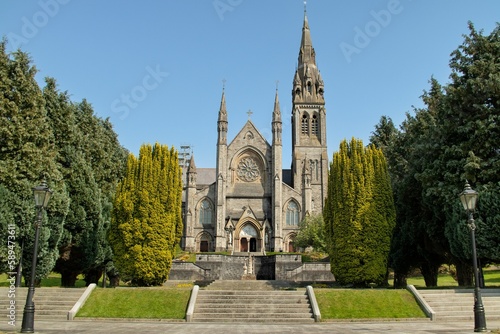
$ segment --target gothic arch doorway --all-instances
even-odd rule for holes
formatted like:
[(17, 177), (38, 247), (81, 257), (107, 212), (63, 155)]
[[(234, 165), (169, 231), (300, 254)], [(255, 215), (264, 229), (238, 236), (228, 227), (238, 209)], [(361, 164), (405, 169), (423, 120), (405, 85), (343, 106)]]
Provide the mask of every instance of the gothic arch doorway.
[(213, 239), (211, 235), (207, 232), (201, 232), (196, 238), (195, 240), (196, 244), (196, 251), (201, 252), (208, 252), (213, 250)]
[(238, 235), (239, 243), (239, 252), (257, 252), (261, 251), (262, 243), (261, 236), (259, 231), (252, 222), (248, 222), (243, 223)]
[(240, 251), (243, 252), (248, 252), (248, 242), (247, 238), (241, 238), (240, 243)]
[(295, 243), (294, 245), (294, 240), (296, 236), (296, 233), (289, 233), (289, 234), (285, 236), (284, 244), (283, 244), (285, 253), (286, 252), (295, 252), (296, 250)]
[(256, 252), (257, 250), (257, 240), (255, 238), (251, 238), (250, 241), (250, 252)]

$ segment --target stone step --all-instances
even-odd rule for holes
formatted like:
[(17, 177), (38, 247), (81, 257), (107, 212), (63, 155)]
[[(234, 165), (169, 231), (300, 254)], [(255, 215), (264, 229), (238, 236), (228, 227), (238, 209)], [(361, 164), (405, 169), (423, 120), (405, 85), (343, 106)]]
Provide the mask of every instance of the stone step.
[[(237, 284), (232, 282), (228, 285), (238, 288), (234, 290), (226, 290), (227, 285), (216, 290), (212, 290), (208, 289), (199, 291), (193, 315), (193, 322), (242, 322), (246, 323), (265, 322), (271, 323), (282, 322), (314, 322), (312, 311), (308, 297), (304, 289), (297, 291), (268, 289), (269, 285), (265, 281), (258, 283), (249, 283)], [(254, 290), (245, 290), (249, 286), (253, 286)], [(215, 284), (216, 288), (224, 284)]]
[(236, 323), (266, 323), (270, 324), (279, 323), (284, 323), (288, 324), (293, 323), (314, 323), (314, 318), (295, 318), (297, 317), (291, 318), (269, 318), (264, 314), (260, 314), (261, 318), (247, 318), (243, 317), (239, 318), (234, 317), (232, 318), (224, 318), (204, 317), (200, 317), (192, 320), (195, 322), (204, 322), (209, 323), (213, 322)]
[(263, 253), (261, 252), (234, 252), (233, 251), (232, 256), (243, 256), (248, 257), (249, 255), (254, 256), (263, 256)]
[[(470, 303), (466, 305), (457, 305), (453, 306), (447, 305), (437, 304), (432, 307), (434, 311), (438, 312), (439, 311), (447, 311), (452, 309), (454, 311), (469, 311), (473, 309), (473, 304)], [(500, 304), (488, 303), (483, 302), (483, 306), (490, 312), (495, 312), (500, 311)]]
[(261, 300), (265, 299), (265, 303), (274, 300), (286, 299), (295, 300), (307, 300), (308, 297), (305, 291), (271, 291), (267, 292), (257, 291), (247, 291), (249, 292), (239, 290), (235, 291), (234, 290), (224, 291), (220, 290), (216, 291), (200, 290), (198, 294), (198, 299), (240, 299), (257, 300)]
[[(215, 303), (206, 303), (196, 306), (195, 309), (196, 311), (211, 312), (217, 312), (221, 311), (228, 312), (232, 312), (236, 310), (252, 311), (255, 310), (261, 311), (262, 304), (229, 304), (223, 305)], [(282, 304), (284, 305), (276, 304), (267, 304), (266, 312), (275, 310), (282, 311), (286, 311), (291, 313), (302, 312), (305, 310), (309, 311), (311, 307), (307, 304), (299, 305)]]
[[(423, 295), (434, 294), (472, 294), (474, 293), (473, 289), (461, 288), (458, 288), (454, 289), (425, 289), (419, 290), (419, 293)], [(485, 288), (480, 290), (482, 291), (480, 292), (488, 294), (493, 293), (500, 293), (500, 288)]]
[[(474, 291), (471, 289), (435, 289), (431, 290), (417, 290), (421, 296), (436, 314), (436, 319), (443, 321), (462, 321), (474, 319)], [(481, 292), (483, 304), (485, 310), (486, 320), (491, 319), (500, 319), (500, 289), (483, 289)]]
[(208, 313), (201, 313), (196, 316), (195, 320), (198, 320), (202, 318), (212, 318), (225, 319), (229, 318), (234, 319), (234, 318), (247, 319), (253, 319), (265, 317), (266, 318), (271, 318), (276, 319), (283, 318), (294, 319), (292, 318), (304, 319), (308, 319), (312, 318), (312, 315), (304, 313), (282, 312), (272, 313), (264, 312), (238, 312), (226, 313), (228, 312), (220, 313), (214, 313), (216, 312)]
[[(34, 296), (35, 312), (35, 320), (66, 320), (67, 314), (78, 300), (85, 290), (84, 288), (45, 288), (35, 288)], [(6, 318), (9, 311), (7, 307), (13, 299), (15, 300), (16, 310), (16, 321), (21, 321), (28, 292), (28, 288), (22, 287), (14, 289), (15, 297), (11, 299), (8, 296), (10, 288), (0, 288), (0, 295), (8, 297), (6, 298), (0, 298), (0, 318)]]
[(208, 285), (201, 289), (208, 290), (244, 290), (263, 291), (280, 290), (297, 288), (297, 284), (293, 282), (281, 281), (257, 280), (217, 280), (212, 282)]

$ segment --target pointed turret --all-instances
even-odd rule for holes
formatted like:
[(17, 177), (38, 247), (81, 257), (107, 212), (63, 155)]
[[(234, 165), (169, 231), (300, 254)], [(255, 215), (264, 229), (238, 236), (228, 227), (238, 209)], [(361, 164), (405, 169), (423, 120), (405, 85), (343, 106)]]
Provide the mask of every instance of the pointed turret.
[(275, 100), (274, 105), (273, 118), (273, 122), (281, 122), (281, 116), (279, 100), (278, 95), (278, 89), (276, 89)]
[(220, 106), (218, 117), (218, 144), (227, 144), (227, 131), (228, 127), (227, 114), (225, 96), (225, 92), (223, 88)]
[(194, 155), (191, 155), (190, 162), (189, 160), (189, 165), (187, 173), (187, 180), (188, 188), (195, 188), (196, 186), (197, 176), (197, 172), (194, 159)]
[(194, 155), (191, 155), (191, 157), (189, 163), (188, 173), (196, 173), (196, 168), (195, 164)]
[(266, 234), (267, 238), (273, 237), (272, 245), (271, 248), (278, 249), (282, 247), (283, 237), (279, 227), (282, 220), (283, 195), (282, 192), (283, 181), (282, 156), (282, 126), (281, 113), (278, 94), (278, 87), (276, 87), (276, 91), (272, 121), (272, 155), (273, 181), (274, 183), (272, 189), (272, 206), (273, 208), (271, 221), (274, 222), (273, 227), (274, 230), (271, 234), (271, 228), (266, 227)]
[(282, 137), (282, 127), (281, 114), (278, 95), (278, 89), (276, 89), (276, 92), (274, 106), (272, 121), (273, 141), (273, 145), (282, 145), (281, 139)]
[[(217, 153), (216, 173), (217, 177), (215, 187), (215, 194), (216, 212), (215, 210), (216, 217), (226, 217), (226, 191), (227, 169), (227, 150), (228, 152), (227, 139), (228, 124), (225, 95), (225, 88), (223, 85), (223, 89), (218, 117), (218, 130)], [(225, 240), (224, 224), (217, 224), (215, 231), (215, 249), (220, 250), (224, 248)]]
[(224, 121), (222, 122), (227, 122), (227, 113), (226, 108), (225, 93), (224, 89), (223, 89), (220, 106), (218, 120), (219, 122)]

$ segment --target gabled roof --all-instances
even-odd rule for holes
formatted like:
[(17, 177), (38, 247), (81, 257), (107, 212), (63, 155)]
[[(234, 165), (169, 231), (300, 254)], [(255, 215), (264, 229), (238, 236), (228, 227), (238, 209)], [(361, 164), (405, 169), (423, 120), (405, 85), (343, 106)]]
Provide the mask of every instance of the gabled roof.
[(246, 136), (249, 135), (249, 131), (253, 136), (252, 140), (264, 143), (268, 146), (271, 147), (271, 146), (250, 119), (249, 119), (238, 133), (233, 139), (229, 145), (230, 146), (234, 144), (237, 139), (245, 139)]

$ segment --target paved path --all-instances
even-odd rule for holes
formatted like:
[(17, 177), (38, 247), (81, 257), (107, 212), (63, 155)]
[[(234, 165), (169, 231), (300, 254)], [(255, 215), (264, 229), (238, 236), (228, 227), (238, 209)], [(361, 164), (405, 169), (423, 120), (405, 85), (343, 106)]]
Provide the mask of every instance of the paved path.
[[(473, 333), (473, 322), (442, 322), (420, 321), (342, 322), (329, 322), (314, 324), (224, 324), (147, 321), (117, 321), (101, 320), (97, 321), (83, 320), (53, 322), (43, 321), (35, 322), (35, 333), (72, 333), (76, 334), (109, 333), (129, 334), (144, 333), (206, 334), (227, 333), (235, 334), (308, 333), (326, 333), (357, 334), (364, 333), (377, 334), (381, 333), (408, 334), (420, 333), (435, 334), (462, 333)], [(0, 326), (0, 333), (19, 333), (21, 324), (17, 324), (15, 329), (8, 325), (6, 321), (1, 321)], [(488, 323), (488, 329), (500, 332), (500, 320)]]

